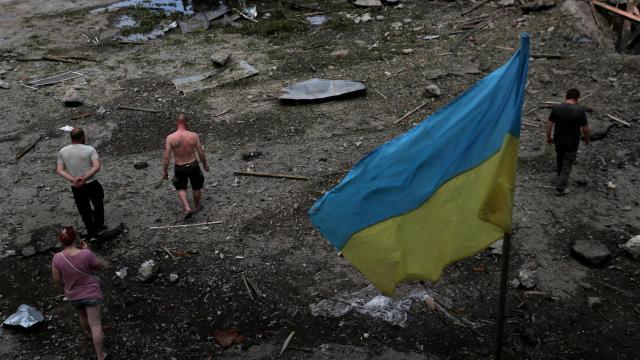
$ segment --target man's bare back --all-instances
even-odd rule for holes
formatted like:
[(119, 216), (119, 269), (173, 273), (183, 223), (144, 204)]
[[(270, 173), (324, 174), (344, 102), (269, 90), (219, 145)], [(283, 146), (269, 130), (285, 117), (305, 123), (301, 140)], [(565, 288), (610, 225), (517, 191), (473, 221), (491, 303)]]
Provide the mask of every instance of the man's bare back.
[(200, 143), (198, 134), (187, 130), (181, 129), (167, 136), (166, 141), (167, 147), (169, 145), (174, 156), (174, 161), (176, 165), (182, 165), (191, 163), (196, 161), (196, 153), (202, 145)]

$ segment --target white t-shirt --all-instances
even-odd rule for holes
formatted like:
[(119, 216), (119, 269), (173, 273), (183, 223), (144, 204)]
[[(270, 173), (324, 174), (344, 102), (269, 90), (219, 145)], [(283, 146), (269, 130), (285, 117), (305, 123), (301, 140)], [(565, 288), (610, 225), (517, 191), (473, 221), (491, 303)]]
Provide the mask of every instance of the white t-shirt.
[[(92, 168), (92, 160), (98, 160), (98, 152), (91, 146), (80, 144), (71, 144), (61, 149), (58, 154), (57, 163), (64, 164), (66, 171), (74, 177), (79, 177), (90, 169)], [(89, 183), (96, 180), (95, 175), (84, 182)]]

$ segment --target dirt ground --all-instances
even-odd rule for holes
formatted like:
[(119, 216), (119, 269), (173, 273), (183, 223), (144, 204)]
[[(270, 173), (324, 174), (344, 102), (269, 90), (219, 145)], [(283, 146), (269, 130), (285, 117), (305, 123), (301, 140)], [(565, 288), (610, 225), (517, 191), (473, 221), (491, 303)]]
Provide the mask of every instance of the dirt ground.
[[(37, 307), (47, 318), (44, 328), (29, 333), (0, 329), (1, 359), (91, 359), (95, 354), (79, 328), (76, 314), (49, 278), (53, 248), (33, 256), (20, 256), (39, 230), (65, 223), (83, 229), (68, 186), (54, 171), (57, 151), (69, 141), (61, 126), (82, 126), (104, 162), (99, 178), (105, 188), (107, 225), (127, 224), (129, 232), (94, 249), (110, 265), (101, 275), (107, 289), (104, 316), (106, 347), (113, 359), (275, 359), (290, 332), (296, 331), (283, 359), (489, 359), (493, 351), (500, 259), (490, 249), (450, 266), (438, 283), (412, 283), (402, 286), (399, 296), (421, 287), (447, 300), (451, 311), (482, 325), (474, 329), (447, 321), (421, 303), (412, 308), (405, 328), (353, 311), (341, 317), (312, 316), (309, 305), (364, 289), (369, 284), (310, 224), (306, 210), (363, 155), (413, 126), (508, 59), (522, 31), (531, 33), (531, 54), (562, 54), (560, 59), (537, 57), (531, 59), (519, 164), (510, 279), (523, 269), (535, 271), (536, 285), (531, 289), (510, 287), (507, 299), (506, 349), (513, 359), (640, 359), (640, 263), (624, 253), (619, 246), (640, 232), (640, 126), (637, 57), (615, 53), (606, 17), (599, 15), (601, 32), (584, 2), (568, 1), (553, 8), (524, 15), (518, 7), (499, 8), (492, 2), (463, 17), (460, 13), (474, 4), (467, 2), (404, 0), (401, 7), (357, 8), (345, 1), (257, 2), (258, 22), (241, 21), (242, 29), (213, 27), (206, 31), (184, 34), (177, 30), (143, 44), (124, 44), (113, 40), (120, 30), (112, 26), (117, 17), (128, 12), (89, 14), (110, 1), (36, 1), (0, 0), (0, 75), (11, 87), (0, 91), (2, 114), (0, 184), (0, 255), (15, 249), (18, 255), (0, 257), (0, 318), (5, 318), (24, 303)], [(193, 130), (201, 133), (212, 170), (205, 175), (204, 210), (186, 224), (219, 220), (222, 224), (158, 230), (149, 227), (184, 223), (175, 193), (169, 183), (160, 183), (162, 145), (179, 112), (187, 113)], [(568, 196), (557, 198), (550, 187), (555, 167), (554, 151), (545, 144), (543, 125), (550, 111), (544, 102), (561, 101), (566, 89), (576, 86), (583, 92), (591, 126), (601, 138), (579, 152)], [(366, 81), (367, 96), (312, 104), (283, 105), (274, 98), (283, 86), (315, 77)], [(211, 70), (210, 55), (227, 51), (259, 69), (260, 74), (212, 89), (180, 94), (170, 80)], [(575, 260), (569, 246), (578, 239), (603, 242), (614, 255), (604, 267), (592, 268)], [(80, 71), (84, 77), (34, 90), (19, 85), (21, 81), (50, 76), (67, 71)], [(467, 31), (462, 23), (486, 14), (496, 15), (489, 25), (451, 50)], [(309, 176), (308, 181), (233, 176), (239, 169)], [(246, 340), (224, 350), (213, 339), (214, 330), (236, 329)], [(425, 101), (423, 90), (435, 83), (443, 94), (400, 123), (393, 121)], [(152, 258), (161, 270), (150, 283), (136, 280), (137, 267)], [(85, 103), (76, 109), (62, 106), (61, 97), (72, 85), (77, 87)], [(85, 57), (99, 62), (20, 61), (45, 55)], [(331, 19), (325, 25), (309, 26), (305, 17), (320, 10)], [(252, 279), (264, 296), (250, 299), (243, 278)], [(13, 157), (41, 135), (43, 139), (19, 161)], [(117, 109), (120, 105), (159, 110), (155, 113)], [(373, 20), (355, 23), (353, 17), (369, 12)], [(114, 271), (127, 266), (130, 274), (121, 280)], [(607, 118), (606, 113), (629, 123), (629, 128)], [(133, 169), (137, 161), (149, 162), (148, 169)], [(598, 297), (602, 303), (589, 307), (588, 297)], [(247, 161), (242, 155), (251, 152), (262, 154)], [(172, 272), (180, 277), (176, 283), (168, 279)], [(422, 35), (441, 35), (424, 41)]]

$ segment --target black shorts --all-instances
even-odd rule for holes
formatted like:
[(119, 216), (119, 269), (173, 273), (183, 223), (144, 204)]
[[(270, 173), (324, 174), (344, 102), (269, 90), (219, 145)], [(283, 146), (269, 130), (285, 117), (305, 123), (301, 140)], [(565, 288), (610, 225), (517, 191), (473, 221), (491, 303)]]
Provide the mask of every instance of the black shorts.
[(198, 190), (202, 189), (204, 181), (204, 177), (202, 172), (197, 161), (188, 164), (180, 165), (175, 165), (173, 183), (174, 187), (178, 190), (186, 190), (189, 181), (191, 182), (191, 186), (193, 190)]

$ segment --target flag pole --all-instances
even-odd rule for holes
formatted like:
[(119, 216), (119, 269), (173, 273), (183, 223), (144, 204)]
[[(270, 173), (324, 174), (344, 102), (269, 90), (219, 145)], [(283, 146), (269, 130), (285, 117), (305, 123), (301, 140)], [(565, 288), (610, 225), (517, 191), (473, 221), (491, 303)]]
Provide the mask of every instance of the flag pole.
[(505, 316), (506, 298), (508, 275), (511, 240), (511, 233), (505, 233), (503, 238), (502, 253), (501, 275), (500, 282), (498, 313), (495, 350), (494, 356), (494, 360), (501, 360), (502, 358), (503, 337), (504, 329)]

